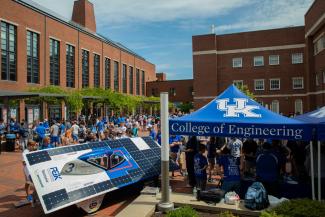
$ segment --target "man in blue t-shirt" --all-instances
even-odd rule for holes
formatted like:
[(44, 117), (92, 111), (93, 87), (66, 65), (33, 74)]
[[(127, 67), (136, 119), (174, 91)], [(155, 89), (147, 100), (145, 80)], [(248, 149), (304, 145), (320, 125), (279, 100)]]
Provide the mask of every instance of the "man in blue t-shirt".
[(208, 166), (208, 162), (206, 157), (202, 154), (204, 154), (206, 150), (206, 148), (204, 144), (200, 144), (199, 151), (194, 157), (194, 171), (196, 182), (196, 187), (201, 190), (205, 190), (207, 181), (207, 174), (206, 170)]
[(156, 140), (157, 133), (156, 132), (151, 124), (150, 123), (147, 127), (149, 132), (149, 137), (150, 137), (154, 140)]
[[(182, 143), (181, 141), (181, 137), (177, 135), (171, 135), (169, 138), (170, 152), (170, 156), (172, 160), (176, 162), (177, 160), (178, 155), (181, 143)], [(174, 177), (174, 171), (172, 171), (172, 177)]]
[(240, 186), (240, 168), (239, 163), (240, 159), (233, 156), (232, 156), (230, 151), (226, 146), (222, 151), (222, 155), (218, 158), (217, 163), (223, 170), (223, 182), (221, 188), (221, 189), (225, 191), (225, 192), (234, 191), (238, 194), (239, 194)]
[(40, 144), (41, 145), (43, 144), (43, 140), (45, 137), (46, 131), (45, 127), (44, 127), (42, 122), (41, 121), (37, 127), (36, 127), (35, 131), (38, 137), (38, 141)]

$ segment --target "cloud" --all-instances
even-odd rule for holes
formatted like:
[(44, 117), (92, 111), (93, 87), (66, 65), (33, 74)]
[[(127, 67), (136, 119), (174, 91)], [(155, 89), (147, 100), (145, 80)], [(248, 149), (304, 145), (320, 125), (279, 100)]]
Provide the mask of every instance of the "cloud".
[(216, 27), (217, 33), (229, 32), (233, 32), (237, 30), (244, 31), (257, 30), (275, 28), (283, 27), (292, 26), (304, 25), (304, 15), (311, 4), (312, 4), (313, 0), (288, 0), (284, 1), (280, 0), (275, 1), (267, 0), (260, 0), (256, 5), (254, 13), (250, 13), (245, 15), (241, 17), (239, 21), (227, 24), (221, 25)]
[[(150, 22), (171, 21), (177, 19), (200, 18), (206, 18), (227, 13), (235, 9), (249, 4), (255, 0), (174, 0), (166, 0), (162, 1), (154, 0), (104, 0), (89, 0), (94, 4), (96, 17), (100, 24), (117, 24), (134, 22)], [(71, 18), (73, 2), (72, 0), (33, 0), (36, 2), (52, 10), (56, 11), (63, 16), (67, 18)]]

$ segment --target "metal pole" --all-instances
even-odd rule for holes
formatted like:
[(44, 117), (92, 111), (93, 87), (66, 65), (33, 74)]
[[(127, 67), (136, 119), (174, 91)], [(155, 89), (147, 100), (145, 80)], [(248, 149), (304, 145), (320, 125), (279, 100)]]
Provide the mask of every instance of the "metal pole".
[(311, 176), (312, 192), (312, 199), (315, 200), (315, 187), (314, 183), (315, 185), (314, 180), (314, 169), (313, 154), (313, 143), (314, 142), (310, 141), (310, 159), (311, 163), (310, 161), (311, 165)]
[(321, 154), (320, 156), (321, 150), (321, 144), (319, 140), (318, 142), (318, 200), (321, 201)]
[(163, 91), (160, 95), (160, 100), (161, 122), (161, 140), (162, 144), (161, 149), (161, 194), (162, 196), (160, 201), (158, 205), (158, 209), (161, 211), (166, 213), (174, 208), (174, 204), (170, 201), (169, 182), (169, 131), (168, 110), (168, 93), (164, 92)]

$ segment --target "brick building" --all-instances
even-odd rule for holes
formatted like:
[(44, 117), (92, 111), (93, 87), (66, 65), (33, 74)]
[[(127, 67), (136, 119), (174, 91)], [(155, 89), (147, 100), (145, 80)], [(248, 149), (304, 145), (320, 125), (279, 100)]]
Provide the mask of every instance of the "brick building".
[(147, 61), (142, 57), (124, 46), (96, 33), (96, 25), (93, 5), (87, 0), (75, 0), (71, 21), (65, 19), (29, 0), (1, 0), (0, 14), (1, 34), (0, 64), (1, 68), (0, 93), (6, 91), (13, 97), (20, 95), (21, 99), (18, 106), (14, 108), (8, 108), (9, 97), (2, 97), (2, 103), (0, 107), (0, 117), (5, 119), (12, 116), (17, 116), (21, 119), (36, 119), (40, 116), (47, 117), (54, 112), (63, 118), (66, 111), (64, 101), (59, 105), (29, 105), (25, 103), (23, 97), (31, 87), (41, 87), (53, 85), (66, 89), (89, 87), (111, 88), (113, 90), (134, 95), (145, 95), (146, 89), (145, 82), (156, 80), (155, 65)]
[(199, 108), (207, 103), (232, 83), (239, 85), (247, 85), (254, 94), (259, 102), (268, 107), (273, 111), (282, 113), (286, 115), (297, 113), (301, 113), (312, 110), (325, 104), (325, 26), (325, 1), (321, 0), (316, 0), (307, 12), (305, 16), (305, 26), (292, 27), (239, 33), (219, 35), (215, 34), (192, 36), (193, 56), (194, 100), (195, 107)]
[(166, 80), (166, 76), (165, 73), (157, 73), (157, 80), (155, 81), (147, 82), (146, 86), (147, 92), (147, 96), (152, 96), (159, 97), (161, 91), (162, 92), (168, 92), (169, 94), (169, 101), (174, 103), (176, 104), (180, 103), (184, 103), (193, 102), (193, 79), (179, 80)]

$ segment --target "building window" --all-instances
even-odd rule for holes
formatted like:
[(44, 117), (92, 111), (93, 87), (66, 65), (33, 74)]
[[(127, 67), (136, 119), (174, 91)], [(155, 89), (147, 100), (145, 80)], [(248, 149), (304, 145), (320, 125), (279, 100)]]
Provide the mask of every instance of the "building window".
[(90, 87), (89, 86), (89, 52), (85, 50), (82, 50), (82, 88)]
[(50, 39), (50, 84), (53, 85), (60, 85), (60, 42), (56, 40), (52, 39)]
[(122, 73), (122, 85), (123, 93), (127, 93), (127, 65), (125, 64), (123, 64)]
[(39, 83), (39, 34), (29, 31), (27, 31), (27, 82), (30, 83)]
[(264, 79), (258, 79), (254, 80), (254, 86), (255, 90), (264, 90)]
[(140, 95), (140, 70), (138, 69), (136, 69), (136, 95)]
[(172, 96), (176, 96), (176, 89), (174, 88), (170, 88), (169, 90), (169, 94)]
[(279, 101), (277, 100), (273, 100), (271, 103), (270, 110), (276, 113), (279, 113)]
[(239, 58), (233, 58), (232, 60), (232, 64), (233, 68), (241, 68), (242, 66), (242, 58), (241, 57)]
[(142, 95), (145, 95), (145, 71), (142, 71)]
[(236, 87), (241, 88), (243, 85), (243, 80), (234, 80), (233, 83)]
[(270, 55), (269, 58), (269, 65), (279, 65), (279, 55)]
[(291, 79), (293, 80), (292, 81), (293, 89), (303, 89), (304, 87), (303, 77), (295, 77)]
[(270, 79), (270, 90), (280, 90), (280, 79)]
[(105, 58), (105, 89), (109, 89), (111, 86), (111, 75), (110, 73), (111, 63), (109, 58)]
[(133, 88), (134, 88), (133, 84), (134, 80), (133, 78), (134, 76), (133, 71), (133, 67), (131, 66), (129, 66), (129, 93), (132, 94), (134, 93)]
[(298, 64), (303, 63), (303, 53), (296, 53), (292, 54), (292, 64)]
[(13, 25), (9, 24), (5, 22), (1, 22), (1, 79), (4, 80), (16, 81), (17, 79), (17, 27)]
[(322, 74), (323, 76), (323, 83), (325, 83), (325, 72), (324, 70)]
[(66, 48), (66, 86), (69, 87), (75, 87), (75, 47), (71, 45), (67, 45)]
[(319, 82), (318, 73), (316, 73), (315, 76), (315, 85), (318, 86), (319, 86)]
[(295, 115), (298, 115), (303, 114), (303, 101), (300, 99), (296, 99), (295, 102)]
[(264, 64), (264, 57), (262, 56), (255, 56), (254, 59), (254, 66), (263, 66)]
[(96, 54), (94, 54), (94, 87), (99, 88), (100, 86), (100, 55)]
[(321, 51), (325, 49), (325, 35), (321, 36), (318, 40), (314, 42), (314, 55), (316, 55), (321, 52)]
[(119, 62), (115, 61), (114, 62), (114, 90), (118, 92), (119, 90)]

